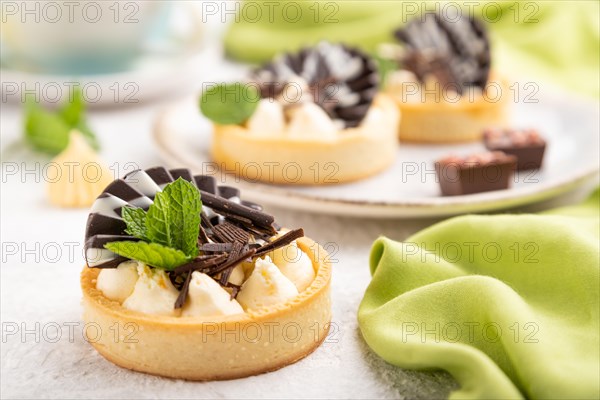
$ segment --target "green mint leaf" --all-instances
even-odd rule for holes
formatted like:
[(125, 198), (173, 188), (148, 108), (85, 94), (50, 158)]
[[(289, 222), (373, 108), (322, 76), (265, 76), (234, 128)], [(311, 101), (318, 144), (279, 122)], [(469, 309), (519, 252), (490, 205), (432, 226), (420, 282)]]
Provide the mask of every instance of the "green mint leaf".
[(381, 82), (380, 84), (382, 88), (387, 81), (389, 74), (399, 68), (398, 61), (391, 59), (382, 57), (376, 53), (373, 57), (377, 64)]
[(71, 91), (68, 98), (66, 103), (63, 105), (59, 111), (59, 113), (63, 120), (71, 126), (75, 126), (85, 119), (85, 103), (80, 89), (75, 86)]
[(189, 257), (179, 250), (175, 249), (155, 243), (147, 243), (142, 241), (138, 242), (128, 241), (118, 241), (106, 243), (104, 247), (109, 250), (124, 257), (140, 261), (152, 267), (164, 269), (169, 271), (190, 261), (192, 257)]
[(237, 82), (229, 84), (220, 84), (204, 91), (200, 99), (200, 108), (202, 113), (212, 121), (222, 125), (235, 124), (242, 124), (253, 114), (257, 107), (260, 99), (260, 93), (254, 85), (249, 85)]
[(73, 128), (77, 128), (81, 132), (88, 142), (95, 150), (99, 150), (99, 143), (93, 131), (89, 127), (86, 120), (86, 107), (82, 92), (79, 87), (74, 86), (72, 91), (70, 92), (68, 102), (67, 101), (59, 111), (60, 116)]
[(146, 219), (146, 213), (143, 209), (139, 208), (134, 208), (126, 206), (122, 208), (121, 214), (123, 219), (127, 226), (125, 232), (129, 234), (143, 240), (147, 240)]
[(25, 140), (36, 149), (53, 154), (56, 154), (63, 150), (68, 145), (69, 139), (70, 126), (59, 116), (43, 109), (30, 97), (26, 97), (26, 103), (24, 120), (25, 122)]
[(67, 102), (56, 112), (46, 110), (39, 105), (35, 100), (35, 96), (26, 96), (25, 103), (25, 138), (27, 142), (35, 148), (42, 151), (53, 154), (57, 154), (66, 148), (69, 142), (69, 132), (74, 128), (80, 131), (91, 146), (95, 149), (99, 149), (99, 144), (96, 137), (87, 124), (85, 117), (85, 103), (81, 92), (76, 86), (71, 93)]
[(89, 127), (85, 121), (81, 121), (76, 125), (76, 129), (80, 132), (94, 150), (98, 150), (100, 149), (100, 145), (98, 140), (94, 133)]
[(195, 185), (179, 177), (175, 182), (169, 184), (160, 192), (156, 196), (146, 215), (146, 235), (150, 241), (180, 250), (190, 257), (198, 256), (198, 239), (200, 224), (201, 201), (199, 192)]

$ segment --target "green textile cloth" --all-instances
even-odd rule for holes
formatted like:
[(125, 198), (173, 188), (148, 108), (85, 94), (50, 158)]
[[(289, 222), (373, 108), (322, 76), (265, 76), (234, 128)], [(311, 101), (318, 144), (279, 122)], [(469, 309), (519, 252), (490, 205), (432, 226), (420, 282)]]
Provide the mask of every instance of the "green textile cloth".
[(317, 2), (310, 0), (272, 2), (268, 0), (248, 0), (243, 5), (236, 22), (232, 24), (225, 38), (225, 47), (228, 54), (235, 58), (254, 63), (271, 59), (275, 54), (296, 49), (324, 39), (358, 45), (369, 51), (373, 51), (379, 43), (393, 41), (392, 32), (408, 19), (420, 12), (437, 9), (452, 16), (454, 4), (462, 4), (465, 12), (470, 12), (487, 22), (491, 32), (495, 67), (500, 71), (514, 76), (553, 82), (568, 89), (596, 97), (600, 97), (600, 13), (599, 2), (595, 0), (565, 1), (489, 1), (473, 2), (357, 1)]
[(363, 337), (373, 351), (390, 363), (408, 369), (445, 369), (457, 379), (461, 388), (451, 394), (450, 398), (486, 399), (515, 398), (600, 398), (600, 349), (599, 326), (600, 188), (585, 203), (538, 214), (480, 216), (476, 215), (456, 217), (432, 226), (399, 243), (382, 237), (374, 243), (370, 258), (372, 278), (358, 311), (358, 320)]

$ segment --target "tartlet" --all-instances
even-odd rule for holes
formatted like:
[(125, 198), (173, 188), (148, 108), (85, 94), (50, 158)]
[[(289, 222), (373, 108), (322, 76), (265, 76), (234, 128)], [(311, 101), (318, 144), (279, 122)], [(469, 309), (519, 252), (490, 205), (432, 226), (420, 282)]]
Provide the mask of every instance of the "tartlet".
[(489, 41), (485, 26), (479, 21), (464, 14), (451, 21), (444, 14), (426, 13), (422, 17), (412, 20), (403, 28), (396, 32), (396, 36), (404, 45), (399, 58), (401, 70), (390, 73), (387, 82), (385, 92), (393, 98), (402, 115), (399, 130), (400, 141), (431, 143), (445, 143), (464, 142), (480, 140), (484, 129), (491, 126), (504, 127), (508, 124), (509, 93), (508, 82), (497, 73), (490, 74), (491, 60)]
[[(94, 205), (88, 221), (85, 247), (87, 263), (81, 274), (86, 337), (97, 351), (110, 361), (124, 368), (167, 377), (194, 380), (214, 380), (238, 378), (275, 370), (301, 359), (317, 348), (327, 335), (331, 318), (330, 291), (331, 268), (326, 252), (299, 229), (287, 231), (278, 227), (259, 205), (240, 200), (238, 189), (217, 185), (213, 177), (193, 175), (187, 170), (168, 170), (158, 167), (128, 175), (125, 179), (113, 182)], [(150, 207), (145, 199), (154, 199), (151, 189), (168, 187), (177, 176), (195, 183), (204, 199), (198, 246), (201, 252), (195, 259), (166, 272), (145, 266), (136, 268), (155, 269), (169, 278), (165, 286), (181, 288), (173, 307), (180, 307), (177, 313), (153, 314), (128, 307), (142, 279), (141, 275), (125, 301), (108, 298), (105, 284), (100, 288), (100, 276), (106, 268), (129, 267), (122, 257), (103, 247), (107, 236), (127, 238), (128, 233), (113, 221), (116, 217), (109, 215), (115, 206), (124, 207), (123, 203), (140, 204), (142, 209)], [(296, 293), (273, 304), (264, 304), (245, 306), (252, 293), (263, 294), (248, 285), (255, 273), (265, 274), (268, 269), (258, 269), (258, 260), (265, 265), (276, 259), (276, 252), (294, 244), (313, 269), (313, 277), (300, 288), (297, 280), (288, 279)], [(221, 291), (227, 290), (229, 301), (245, 305), (242, 311), (224, 315), (190, 315), (185, 313), (193, 308), (191, 292), (196, 273), (221, 285)], [(244, 249), (233, 255), (239, 231), (229, 225), (242, 226), (241, 222), (265, 239), (248, 239)], [(240, 283), (232, 284), (236, 269), (244, 270)], [(234, 237), (232, 243), (212, 241), (218, 237)], [(268, 238), (269, 225), (276, 234)], [(278, 274), (284, 270), (278, 265)], [(273, 281), (282, 277), (273, 275)]]
[[(370, 58), (358, 50), (344, 46), (323, 42), (312, 48), (306, 48), (295, 54), (286, 54), (255, 71), (247, 83), (259, 87), (260, 103), (253, 115), (241, 123), (229, 124), (215, 123), (211, 151), (213, 160), (226, 172), (233, 172), (249, 180), (280, 184), (315, 185), (349, 182), (376, 174), (391, 165), (397, 153), (397, 133), (400, 115), (391, 97), (378, 92), (379, 80), (377, 66)], [(293, 94), (286, 95), (291, 89)]]

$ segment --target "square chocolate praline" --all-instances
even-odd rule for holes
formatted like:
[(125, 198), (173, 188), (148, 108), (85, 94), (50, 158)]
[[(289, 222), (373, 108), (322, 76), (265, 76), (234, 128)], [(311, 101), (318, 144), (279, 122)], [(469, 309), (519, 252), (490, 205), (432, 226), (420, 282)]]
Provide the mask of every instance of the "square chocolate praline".
[(507, 154), (502, 160), (495, 160), (487, 163), (473, 164), (466, 165), (462, 163), (447, 163), (439, 161), (435, 163), (435, 167), (441, 190), (443, 196), (451, 196), (471, 194), (490, 191), (501, 190), (509, 188), (516, 167), (517, 161), (516, 157)]
[(485, 147), (491, 151), (501, 151), (507, 154), (517, 157), (517, 170), (521, 171), (541, 168), (546, 147), (546, 141), (540, 137), (537, 131), (531, 129), (525, 130), (509, 130), (504, 131), (496, 130), (489, 130), (484, 133), (483, 139)]

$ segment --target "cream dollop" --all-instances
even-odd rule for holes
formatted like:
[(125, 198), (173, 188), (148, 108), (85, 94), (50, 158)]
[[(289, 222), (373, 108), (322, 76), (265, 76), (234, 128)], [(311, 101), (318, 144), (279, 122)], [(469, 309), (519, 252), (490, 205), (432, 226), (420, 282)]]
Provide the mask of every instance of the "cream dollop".
[(271, 260), (268, 255), (263, 259), (257, 259), (253, 271), (243, 285), (237, 297), (238, 302), (246, 309), (255, 309), (272, 305), (284, 302), (298, 295), (298, 291), (295, 285), (287, 278), (283, 274)]
[(218, 316), (244, 313), (243, 309), (235, 299), (231, 299), (230, 294), (214, 280), (207, 275), (196, 271), (192, 273), (189, 289), (187, 301), (183, 308), (182, 316)]
[(287, 126), (287, 133), (293, 136), (319, 135), (321, 137), (333, 137), (339, 130), (334, 122), (321, 107), (314, 103), (307, 102), (291, 107), (286, 111), (289, 122)]
[(51, 165), (57, 169), (55, 174), (52, 167), (48, 169), (50, 176), (48, 177), (47, 192), (50, 203), (63, 207), (79, 207), (90, 206), (106, 186), (113, 181), (113, 175), (106, 165), (99, 158), (96, 153), (78, 131), (74, 130), (70, 133), (69, 145), (58, 156), (53, 159)]
[(310, 257), (298, 247), (296, 241), (294, 241), (286, 246), (274, 250), (270, 255), (273, 262), (283, 274), (286, 277), (294, 284), (299, 292), (303, 291), (305, 289), (311, 284), (315, 277), (315, 272)]
[(173, 307), (180, 292), (174, 287), (165, 271), (151, 268), (141, 263), (137, 269), (139, 278), (136, 283), (133, 292), (123, 303), (123, 307), (132, 310), (148, 314), (170, 316), (176, 316), (181, 312)]
[(285, 130), (285, 126), (286, 124), (282, 105), (277, 101), (266, 99), (261, 99), (256, 109), (253, 114), (246, 123), (246, 127), (250, 132), (258, 134), (279, 134)]
[(117, 268), (110, 268), (102, 269), (98, 275), (96, 284), (96, 288), (101, 291), (105, 297), (122, 303), (125, 299), (131, 295), (138, 279), (138, 274), (137, 270), (139, 263), (133, 260), (129, 260), (119, 264)]

